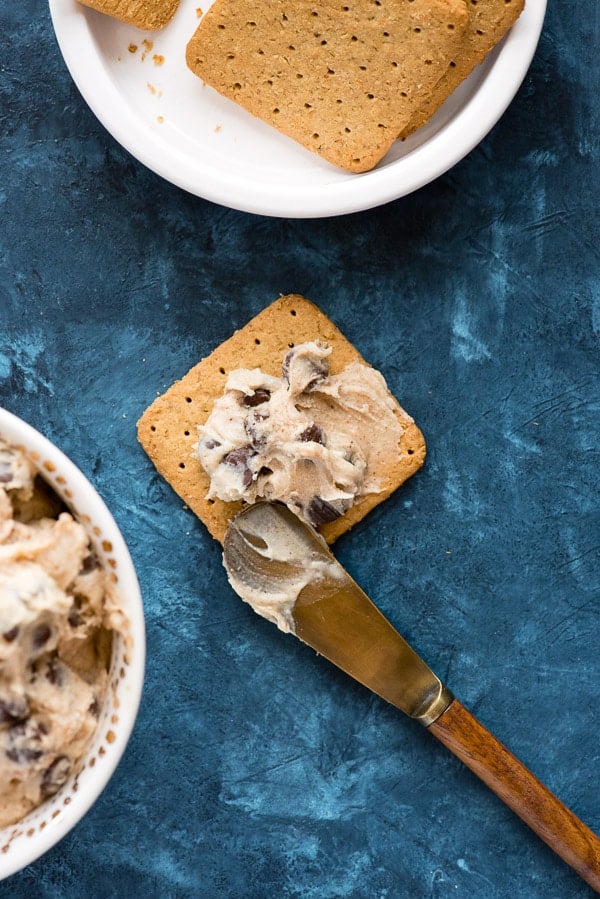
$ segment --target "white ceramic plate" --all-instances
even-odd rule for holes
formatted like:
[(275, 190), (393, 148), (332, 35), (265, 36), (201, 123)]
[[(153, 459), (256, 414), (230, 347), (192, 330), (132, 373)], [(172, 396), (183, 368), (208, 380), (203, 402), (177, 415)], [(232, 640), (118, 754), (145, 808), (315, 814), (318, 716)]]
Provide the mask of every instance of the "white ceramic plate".
[[(506, 38), (441, 108), (433, 119), (405, 142), (397, 142), (374, 171), (358, 175), (339, 170), (254, 118), (198, 80), (185, 66), (185, 46), (198, 25), (198, 0), (182, 0), (174, 19), (161, 32), (145, 33), (77, 4), (77, 0), (49, 0), (57, 40), (71, 74), (88, 105), (116, 140), (146, 166), (171, 182), (196, 195), (232, 208), (264, 215), (305, 218), (344, 214), (377, 206), (407, 194), (437, 178), (464, 157), (492, 128), (513, 98), (526, 73), (539, 41), (547, 0), (526, 0), (525, 10)], [(210, 7), (212, 0), (199, 0), (204, 11)]]

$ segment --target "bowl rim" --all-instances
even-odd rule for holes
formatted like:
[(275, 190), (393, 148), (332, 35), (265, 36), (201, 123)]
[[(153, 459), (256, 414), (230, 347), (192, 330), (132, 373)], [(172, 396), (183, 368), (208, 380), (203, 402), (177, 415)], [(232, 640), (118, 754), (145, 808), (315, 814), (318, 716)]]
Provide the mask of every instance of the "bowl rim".
[[(52, 473), (39, 466), (40, 472), (67, 504), (77, 519), (88, 517), (104, 538), (108, 537), (111, 546), (110, 555), (116, 559), (119, 573), (118, 592), (123, 596), (123, 605), (129, 620), (129, 633), (133, 639), (130, 659), (123, 677), (123, 691), (127, 691), (127, 703), (120, 702), (118, 727), (114, 728), (114, 741), (92, 776), (79, 783), (76, 797), (61, 809), (61, 814), (28, 834), (28, 819), (39, 816), (46, 803), (35, 808), (19, 822), (0, 829), (0, 881), (29, 865), (60, 841), (86, 814), (102, 792), (119, 764), (137, 718), (144, 681), (146, 650), (145, 626), (141, 591), (131, 556), (117, 523), (91, 481), (57, 446), (32, 426), (0, 406), (0, 435), (13, 444), (24, 446), (28, 452), (37, 454), (55, 468), (56, 473), (67, 482), (68, 488), (53, 482)], [(98, 540), (86, 522), (82, 522), (96, 548)], [(97, 739), (96, 730), (86, 754)], [(64, 496), (66, 488), (73, 496)], [(99, 555), (104, 556), (101, 546)]]
[(486, 69), (483, 77), (475, 71), (472, 75), (481, 79), (475, 91), (461, 109), (421, 144), (399, 159), (362, 174), (336, 173), (336, 179), (326, 183), (283, 185), (248, 179), (223, 168), (219, 169), (173, 145), (146, 121), (132, 113), (132, 108), (105, 68), (94, 37), (93, 24), (101, 13), (93, 13), (73, 0), (48, 0), (55, 34), (63, 58), (74, 82), (93, 113), (120, 145), (154, 173), (190, 193), (229, 208), (258, 215), (291, 218), (316, 218), (347, 214), (379, 206), (409, 194), (438, 178), (465, 157), (487, 134), (501, 117), (519, 89), (534, 56), (544, 22), (547, 0), (526, 0), (525, 8), (506, 36), (482, 64)]

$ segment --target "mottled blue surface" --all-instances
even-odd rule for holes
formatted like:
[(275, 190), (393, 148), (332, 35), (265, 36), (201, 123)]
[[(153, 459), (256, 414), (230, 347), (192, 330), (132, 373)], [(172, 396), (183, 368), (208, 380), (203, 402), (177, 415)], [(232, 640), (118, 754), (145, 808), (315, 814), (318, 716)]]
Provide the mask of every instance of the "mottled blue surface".
[(0, 886), (2, 897), (351, 897), (583, 899), (592, 892), (432, 737), (244, 607), (226, 585), (218, 547), (158, 476), (136, 442), (135, 421), (154, 396), (280, 293), (300, 292), (317, 301), (384, 376), (426, 434), (429, 452), (424, 470), (337, 545), (341, 560), (471, 710), (593, 828), (600, 831), (598, 724), (600, 553), (598, 490), (600, 419), (599, 104), (598, 0), (551, 0), (542, 40), (527, 79), (508, 111), (485, 141), (444, 178), (409, 197), (375, 211), (322, 221), (266, 220), (230, 211), (184, 194), (147, 171), (114, 142), (83, 103), (59, 55), (44, 2), (2, 3), (0, 25), (4, 37), (0, 81), (0, 403), (45, 432), (92, 478), (123, 529), (139, 572), (147, 616), (149, 667), (140, 717), (123, 761), (103, 796), (76, 829), (42, 859)]

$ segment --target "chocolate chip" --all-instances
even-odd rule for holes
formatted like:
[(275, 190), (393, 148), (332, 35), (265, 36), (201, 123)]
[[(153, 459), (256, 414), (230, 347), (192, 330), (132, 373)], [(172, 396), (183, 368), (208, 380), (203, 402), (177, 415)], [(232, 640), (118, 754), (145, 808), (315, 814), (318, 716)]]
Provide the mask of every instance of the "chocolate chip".
[(217, 440), (213, 438), (209, 438), (202, 441), (202, 444), (205, 449), (210, 450), (221, 446), (221, 443)]
[(242, 446), (231, 451), (225, 455), (222, 461), (226, 464), (231, 466), (244, 465), (255, 455), (255, 453), (251, 446)]
[(5, 753), (10, 760), (18, 764), (36, 761), (45, 753), (40, 746), (42, 736), (48, 733), (46, 726), (32, 718), (13, 725), (9, 730), (7, 735), (9, 746)]
[(316, 377), (309, 382), (307, 384), (304, 389), (304, 392), (309, 392), (315, 389), (328, 375), (328, 370), (324, 369), (316, 374)]
[(86, 597), (79, 593), (75, 593), (73, 599), (73, 603), (68, 616), (68, 622), (71, 627), (75, 628), (81, 625), (85, 620), (81, 612), (82, 607), (86, 601)]
[(257, 388), (252, 395), (244, 395), (241, 401), (242, 405), (249, 407), (254, 407), (260, 405), (269, 401), (271, 394), (269, 390), (265, 388)]
[(12, 761), (18, 764), (23, 764), (26, 762), (36, 761), (43, 756), (43, 751), (27, 747), (23, 748), (6, 750), (6, 756)]
[(52, 633), (50, 626), (44, 623), (37, 626), (34, 630), (32, 636), (32, 646), (34, 650), (38, 650), (46, 644), (50, 638)]
[(252, 471), (248, 468), (244, 468), (242, 475), (242, 483), (244, 488), (248, 487), (252, 484), (253, 476)]
[(267, 440), (266, 435), (258, 433), (258, 425), (262, 422), (268, 419), (268, 416), (257, 412), (253, 412), (248, 415), (244, 421), (244, 430), (254, 449), (258, 450), (264, 447)]
[(81, 569), (80, 570), (80, 574), (84, 575), (90, 573), (95, 570), (99, 568), (99, 562), (97, 558), (94, 553), (90, 552), (83, 560)]
[[(329, 373), (329, 368), (325, 359), (313, 359), (311, 358), (306, 360), (314, 376), (305, 384), (304, 391), (312, 391)], [(298, 348), (292, 348), (286, 355), (283, 360), (282, 367), (282, 376), (289, 385), (290, 379), (291, 367)]]
[(10, 739), (20, 738), (26, 734), (26, 724), (27, 723), (23, 722), (16, 725), (10, 729), (9, 733)]
[(17, 722), (22, 721), (28, 717), (30, 712), (29, 702), (26, 697), (21, 697), (23, 698), (6, 700), (0, 698), (0, 724), (13, 724)]
[(56, 657), (52, 657), (47, 664), (45, 675), (47, 680), (52, 684), (56, 686), (62, 686), (64, 678), (62, 666)]
[(299, 435), (298, 439), (303, 442), (314, 442), (320, 444), (324, 444), (324, 434), (322, 429), (314, 423), (312, 423)]
[(227, 465), (239, 468), (242, 476), (242, 483), (244, 487), (248, 487), (252, 482), (253, 478), (253, 474), (248, 464), (249, 462), (256, 454), (255, 450), (250, 446), (244, 446), (231, 451), (224, 456), (222, 462)]
[(289, 383), (289, 377), (291, 362), (295, 353), (295, 349), (291, 349), (285, 356), (282, 363), (282, 375), (285, 380)]
[(101, 708), (101, 704), (99, 699), (96, 695), (88, 708), (88, 712), (94, 716), (94, 717), (99, 718)]
[(65, 755), (59, 755), (43, 773), (41, 783), (41, 794), (43, 799), (47, 799), (57, 793), (58, 791), (67, 781), (71, 771), (71, 760)]
[(333, 521), (339, 517), (341, 513), (330, 503), (318, 496), (314, 496), (308, 505), (306, 512), (309, 521), (314, 527), (318, 527), (323, 524)]
[(19, 626), (15, 626), (3, 634), (3, 639), (7, 642), (13, 642), (17, 638), (19, 631)]
[(69, 613), (68, 617), (68, 621), (69, 625), (73, 628), (77, 628), (82, 624), (84, 620), (82, 616), (78, 610), (74, 607), (72, 607)]

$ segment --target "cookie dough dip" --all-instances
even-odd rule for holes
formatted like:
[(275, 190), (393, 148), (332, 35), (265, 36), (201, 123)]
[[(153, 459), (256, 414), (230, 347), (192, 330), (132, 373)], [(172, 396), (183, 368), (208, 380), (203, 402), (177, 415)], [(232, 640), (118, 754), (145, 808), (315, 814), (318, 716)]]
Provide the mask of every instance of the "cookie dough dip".
[(215, 401), (211, 416), (200, 429), (196, 453), (211, 482), (207, 498), (231, 502), (242, 500), (251, 504), (261, 499), (282, 502), (316, 528), (338, 518), (362, 496), (380, 491), (381, 486), (376, 475), (396, 454), (403, 428), (395, 413), (397, 405), (380, 373), (364, 364), (354, 361), (337, 374), (330, 375), (328, 363), (331, 348), (320, 340), (297, 345), (284, 356), (280, 377), (271, 376), (258, 369), (238, 369), (229, 373), (223, 396)]
[[(383, 502), (422, 467), (426, 454), (425, 438), (417, 424), (358, 350), (314, 303), (297, 293), (279, 297), (221, 343), (152, 401), (138, 421), (138, 439), (156, 468), (215, 539), (222, 543), (229, 524), (247, 503), (264, 496), (289, 492), (290, 506), (315, 521), (332, 517), (317, 529), (330, 545)], [(278, 416), (286, 431), (281, 440), (274, 440)], [(300, 492), (291, 485), (300, 476), (302, 484)]]
[(128, 626), (109, 577), (94, 556), (86, 529), (76, 521), (37, 473), (23, 451), (7, 443), (0, 434), (0, 827), (13, 824), (57, 792), (75, 772), (94, 732), (107, 686), (113, 636)]

